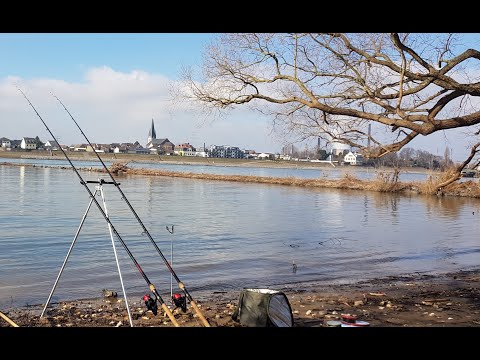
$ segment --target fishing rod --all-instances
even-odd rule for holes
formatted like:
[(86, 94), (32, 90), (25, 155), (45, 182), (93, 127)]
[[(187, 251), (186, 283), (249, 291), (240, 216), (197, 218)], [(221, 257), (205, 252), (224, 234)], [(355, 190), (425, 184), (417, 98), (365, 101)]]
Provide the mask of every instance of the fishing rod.
[[(95, 150), (94, 152), (99, 160), (119, 191), (123, 200), (124, 200), (130, 209), (145, 233), (148, 237), (169, 270), (171, 274), (177, 282), (179, 287), (184, 293), (205, 327), (210, 327), (209, 323), (203, 315), (192, 297), (185, 286), (181, 281), (164, 255), (158, 246), (131, 204), (115, 179), (112, 174), (99, 155)], [(93, 150), (93, 146), (72, 115), (60, 99), (56, 95), (52, 94), (58, 101), (69, 115), (88, 143)]]
[(19, 327), (19, 325), (18, 325), (12, 320), (0, 311), (0, 317), (1, 317), (11, 325), (11, 326), (15, 327)]
[[(132, 261), (146, 282), (151, 292), (153, 293), (155, 298), (153, 304), (152, 301), (147, 303), (147, 299), (144, 299), (147, 305), (152, 312), (156, 313), (156, 302), (158, 301), (162, 308), (171, 320), (175, 327), (179, 327), (179, 325), (170, 309), (169, 309), (156, 289), (138, 263), (133, 255), (105, 212), (100, 204), (92, 193), (88, 186), (86, 181), (84, 181), (82, 177), (64, 150), (61, 146), (58, 146), (68, 161), (74, 171), (80, 180), (80, 182), (85, 188), (103, 216), (122, 245)], [(57, 139), (26, 95), (20, 88), (17, 88), (25, 98), (38, 116), (52, 137), (54, 141), (58, 143)], [(114, 184), (118, 187), (118, 182)]]

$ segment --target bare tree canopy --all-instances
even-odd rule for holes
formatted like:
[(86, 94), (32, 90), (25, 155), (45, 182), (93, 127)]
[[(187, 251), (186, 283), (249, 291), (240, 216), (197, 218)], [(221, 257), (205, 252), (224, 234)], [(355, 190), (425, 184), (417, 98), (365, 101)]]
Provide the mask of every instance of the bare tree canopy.
[(474, 126), (480, 123), (480, 73), (479, 68), (480, 52), (475, 49), (461, 49), (462, 34), (347, 34), (341, 33), (263, 34), (222, 34), (205, 50), (201, 74), (197, 74), (191, 69), (184, 71), (185, 90), (183, 95), (209, 109), (227, 109), (246, 103), (262, 113), (272, 115), (274, 127), (279, 133), (294, 135), (300, 140), (320, 137), (329, 142), (338, 141), (360, 149), (366, 157), (375, 158), (401, 149), (419, 135), (427, 136), (439, 131)]

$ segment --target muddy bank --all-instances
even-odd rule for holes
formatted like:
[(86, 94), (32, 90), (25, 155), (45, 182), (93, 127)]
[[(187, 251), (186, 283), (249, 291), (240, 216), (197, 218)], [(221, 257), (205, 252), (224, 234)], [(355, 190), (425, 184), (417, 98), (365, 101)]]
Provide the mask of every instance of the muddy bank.
[[(370, 327), (480, 327), (480, 269), (438, 275), (422, 275), (416, 274), (378, 279), (351, 284), (334, 284), (318, 286), (312, 283), (274, 289), (285, 292), (291, 305), (294, 318), (294, 327), (326, 327), (328, 321), (341, 320), (343, 314), (355, 315), (360, 320), (368, 323)], [(36, 305), (22, 308), (0, 310), (20, 327), (129, 327), (130, 323), (123, 299), (118, 297), (105, 298), (101, 294), (98, 298), (56, 303), (50, 306), (42, 319), (39, 318), (44, 305)], [(202, 313), (213, 327), (245, 327), (230, 317), (237, 306), (241, 289), (234, 291), (215, 293), (195, 299)], [(141, 298), (128, 298), (134, 327), (174, 327), (169, 318), (161, 311), (155, 316), (145, 305)], [(195, 311), (189, 305), (185, 313), (179, 308), (173, 310), (175, 318), (181, 327), (203, 327)], [(0, 319), (0, 327), (10, 327), (7, 321)], [(166, 295), (164, 299), (170, 309), (174, 309)]]

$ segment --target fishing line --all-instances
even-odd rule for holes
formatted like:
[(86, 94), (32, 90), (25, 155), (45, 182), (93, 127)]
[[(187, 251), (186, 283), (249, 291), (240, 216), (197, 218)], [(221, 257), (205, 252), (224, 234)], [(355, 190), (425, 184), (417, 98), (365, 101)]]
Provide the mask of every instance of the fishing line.
[(83, 136), (91, 148), (94, 149), (93, 153), (94, 152), (108, 174), (115, 186), (121, 194), (121, 197), (125, 202), (140, 225), (143, 231), (147, 236), (162, 259), (172, 275), (178, 283), (178, 287), (182, 290), (202, 322), (204, 326), (209, 327), (211, 326), (200, 311), (197, 305), (185, 286), (181, 281), (164, 255), (158, 246), (149, 232), (120, 187), (120, 185), (113, 176), (110, 171), (94, 148), (92, 144), (79, 125), (72, 115), (63, 103), (56, 95), (52, 94), (62, 106), (80, 131)]
[[(133, 255), (130, 251), (111, 221), (89, 188), (87, 184), (82, 177), (68, 156), (63, 148), (60, 145), (59, 147), (65, 157), (80, 180), (80, 182), (85, 188), (102, 215), (111, 227), (112, 231), (116, 236), (120, 242), (134, 264), (146, 282), (150, 290), (155, 295), (155, 303), (158, 301), (174, 325), (178, 327), (179, 325), (170, 309), (166, 305), (162, 298), (156, 289), (140, 266)], [(59, 144), (56, 138), (52, 132), (38, 112), (29, 99), (21, 89), (17, 87), (20, 93), (23, 95), (37, 115), (55, 142)], [(119, 184), (115, 181), (112, 183), (118, 188)], [(101, 179), (100, 183), (110, 183)]]

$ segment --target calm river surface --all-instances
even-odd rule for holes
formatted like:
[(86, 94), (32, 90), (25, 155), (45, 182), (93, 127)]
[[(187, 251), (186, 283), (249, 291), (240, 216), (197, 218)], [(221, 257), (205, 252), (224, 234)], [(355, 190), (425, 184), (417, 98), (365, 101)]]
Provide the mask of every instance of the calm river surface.
[[(328, 189), (310, 189), (264, 184), (252, 184), (163, 177), (124, 176), (117, 177), (123, 191), (167, 259), (173, 258), (173, 268), (194, 298), (200, 299), (215, 291), (240, 290), (245, 287), (279, 288), (297, 283), (312, 282), (339, 283), (416, 272), (433, 274), (478, 267), (480, 258), (480, 200), (476, 199), (398, 195), (369, 192)], [(89, 203), (89, 195), (73, 171), (57, 168), (10, 166), (0, 165), (0, 308), (45, 303)], [(121, 294), (120, 282), (107, 223), (93, 203), (52, 300), (60, 301), (101, 296), (102, 289), (112, 289)], [(170, 273), (115, 187), (107, 184), (103, 186), (108, 212), (112, 223), (148, 277), (167, 300), (170, 294)], [(129, 302), (138, 301), (148, 290), (147, 285), (115, 236), (114, 238)], [(263, 172), (265, 176), (285, 176), (275, 173), (281, 169), (244, 169), (247, 173)], [(80, 171), (83, 180), (97, 180), (102, 174)], [(212, 172), (230, 174), (231, 167), (209, 167)], [(199, 171), (199, 167), (191, 166), (188, 171)], [(95, 192), (95, 184), (89, 184), (90, 191)], [(78, 167), (90, 166), (76, 161)], [(60, 166), (68, 166), (65, 162), (59, 161)], [(179, 291), (174, 280), (174, 292)]]

